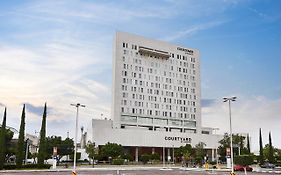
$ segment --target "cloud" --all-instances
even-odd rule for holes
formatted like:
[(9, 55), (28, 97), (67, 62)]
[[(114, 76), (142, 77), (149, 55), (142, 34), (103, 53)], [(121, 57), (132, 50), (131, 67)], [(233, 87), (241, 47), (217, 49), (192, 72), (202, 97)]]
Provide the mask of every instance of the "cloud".
[(267, 15), (266, 14), (261, 12), (254, 8), (249, 8), (249, 10), (253, 12), (258, 15), (258, 16), (263, 18), (267, 18)]
[(204, 107), (209, 107), (216, 103), (216, 100), (214, 99), (201, 99), (201, 106)]
[[(280, 133), (280, 128), (281, 122), (279, 114), (281, 114), (281, 99), (273, 100), (267, 98), (262, 96), (250, 97), (244, 97), (240, 96), (238, 100), (232, 103), (231, 107), (232, 113), (232, 120), (233, 132), (238, 133), (250, 133), (252, 144), (253, 150), (258, 150), (258, 132), (259, 128), (262, 128), (265, 136), (264, 141), (265, 145), (267, 142), (267, 134), (270, 130), (272, 133), (274, 142), (274, 146), (281, 147), (281, 142), (278, 138), (278, 134)], [(220, 101), (218, 101), (206, 107), (202, 107), (202, 117), (203, 125), (207, 125), (212, 127), (216, 127), (220, 128), (220, 133), (229, 132), (229, 109), (227, 104)]]
[[(26, 110), (29, 112), (39, 116), (43, 115), (44, 105), (40, 106), (36, 106), (29, 103), (22, 103), (26, 105)], [(48, 107), (48, 112), (49, 114), (50, 110), (53, 110), (49, 108)]]
[(173, 35), (171, 35), (163, 39), (163, 40), (167, 41), (171, 41), (181, 38), (185, 37), (189, 37), (201, 31), (205, 30), (221, 25), (225, 23), (227, 21), (214, 21), (212, 22), (211, 22), (200, 24), (195, 25), (182, 31), (179, 31), (177, 32)]
[[(178, 12), (169, 9), (170, 6), (160, 4), (150, 3), (150, 5), (145, 5), (145, 2), (132, 2), (128, 1), (127, 3), (105, 2), (104, 1), (101, 3), (97, 1), (95, 2), (75, 1), (71, 0), (63, 0), (58, 2), (50, 1), (46, 1), (42, 2), (34, 1), (31, 3), (27, 3), (20, 8), (16, 9), (12, 14), (23, 16), (27, 18), (39, 20), (61, 24), (71, 25), (77, 21), (88, 22), (104, 24), (108, 25), (108, 23), (120, 23), (130, 21), (137, 18), (139, 19), (148, 18), (161, 18), (163, 19), (168, 18), (176, 14)], [(30, 22), (32, 21), (25, 19)]]
[(268, 13), (262, 12), (263, 11), (252, 7), (247, 8), (249, 9), (249, 11), (253, 13), (261, 19), (266, 22), (272, 23), (277, 21), (280, 20), (281, 17), (279, 13), (275, 14), (271, 12), (266, 12)]
[[(87, 126), (91, 118), (99, 117), (101, 113), (110, 118), (110, 111), (111, 91), (110, 84), (106, 84), (95, 80), (95, 77), (101, 74), (112, 74), (104, 67), (111, 67), (111, 59), (102, 53), (106, 48), (98, 49), (102, 46), (92, 46), (92, 43), (71, 40), (72, 42), (63, 41), (46, 44), (34, 49), (28, 47), (12, 46), (4, 46), (0, 47), (0, 66), (6, 69), (0, 69), (0, 80), (5, 83), (1, 83), (0, 96), (3, 104), (8, 105), (10, 125), (16, 128), (19, 121), (23, 102), (27, 104), (28, 132), (34, 133), (34, 126), (40, 131), (41, 122), (41, 116), (43, 112), (42, 104), (46, 101), (48, 102), (48, 114), (47, 121), (53, 124), (58, 123), (74, 122), (75, 111), (70, 105), (70, 103), (81, 103), (86, 104), (87, 108), (81, 111), (81, 118), (80, 125)], [(49, 134), (57, 134), (53, 131), (58, 131), (57, 135), (61, 131), (52, 129)], [(72, 127), (64, 125), (63, 129), (71, 130)]]
[(4, 104), (0, 102), (0, 106), (5, 107), (5, 105)]

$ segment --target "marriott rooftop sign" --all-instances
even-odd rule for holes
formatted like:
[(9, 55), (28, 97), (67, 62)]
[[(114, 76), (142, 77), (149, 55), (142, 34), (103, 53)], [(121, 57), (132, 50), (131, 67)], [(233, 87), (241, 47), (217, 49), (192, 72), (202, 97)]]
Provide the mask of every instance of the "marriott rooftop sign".
[(194, 50), (193, 52), (193, 50), (180, 47), (177, 47), (177, 50), (184, 51), (186, 54), (193, 55)]

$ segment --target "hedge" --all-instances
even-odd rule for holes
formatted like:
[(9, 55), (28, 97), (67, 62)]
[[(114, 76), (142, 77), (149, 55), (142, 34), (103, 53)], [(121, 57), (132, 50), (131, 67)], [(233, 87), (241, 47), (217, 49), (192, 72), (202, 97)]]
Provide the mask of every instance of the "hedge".
[(18, 169), (51, 169), (49, 168), (53, 165), (45, 164), (41, 165), (35, 164), (31, 164), (23, 165), (19, 168), (14, 164), (15, 165), (4, 165), (4, 169), (7, 170)]
[(252, 165), (254, 163), (254, 159), (253, 155), (239, 155), (241, 156), (236, 156), (234, 160), (235, 164), (238, 164), (243, 166)]
[(113, 159), (112, 164), (115, 165), (123, 165), (124, 163), (124, 159)]

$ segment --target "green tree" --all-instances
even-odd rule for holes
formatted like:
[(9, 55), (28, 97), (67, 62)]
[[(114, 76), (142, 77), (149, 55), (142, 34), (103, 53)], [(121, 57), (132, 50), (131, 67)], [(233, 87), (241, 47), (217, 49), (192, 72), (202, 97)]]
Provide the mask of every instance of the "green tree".
[(142, 164), (146, 164), (151, 158), (151, 155), (146, 153), (144, 155), (143, 153), (140, 157), (140, 160), (144, 163)]
[[(77, 152), (76, 155), (76, 161), (78, 161), (81, 157), (81, 152)], [(69, 157), (71, 160), (74, 160), (74, 151)]]
[(157, 153), (152, 153), (150, 158), (151, 158), (152, 161), (155, 161), (160, 160), (160, 155)]
[(264, 158), (263, 149), (262, 136), (261, 129), (260, 127), (259, 134), (259, 144), (260, 148), (259, 157), (259, 162), (261, 165), (264, 164)]
[(247, 134), (247, 150), (249, 155), (251, 152), (250, 147), (250, 143), (249, 134)]
[(88, 155), (89, 159), (92, 159), (93, 160), (93, 164), (92, 164), (94, 168), (94, 158), (97, 156), (98, 152), (97, 147), (96, 149), (95, 144), (90, 141), (88, 141), (88, 143), (86, 145), (86, 152)]
[(110, 143), (108, 142), (107, 144), (101, 147), (99, 154), (100, 154), (100, 158), (102, 158), (104, 160), (108, 160), (109, 156), (110, 157), (113, 159), (114, 159), (123, 155), (123, 149), (122, 145), (114, 143)]
[(239, 147), (236, 147), (236, 150), (234, 147), (234, 154), (235, 156), (239, 155), (239, 148), (240, 150), (240, 154), (245, 155), (243, 154), (248, 154), (248, 150), (245, 144), (246, 137), (243, 136), (238, 134), (234, 134), (233, 137), (233, 144), (237, 145)]
[(181, 157), (185, 155), (191, 155), (192, 153), (192, 146), (189, 144), (184, 145), (186, 146), (181, 146), (175, 150), (175, 156), (177, 157)]
[(201, 163), (204, 158), (204, 157), (206, 154), (204, 148), (206, 145), (205, 143), (201, 142), (199, 142), (199, 143), (195, 145), (195, 159), (197, 163)]
[(189, 144), (184, 145), (186, 146), (181, 146), (177, 149), (175, 151), (175, 155), (176, 157), (180, 157), (181, 158), (183, 162), (182, 163), (188, 166), (188, 162), (192, 160), (193, 156), (194, 152), (193, 154), (192, 146)]
[(275, 163), (274, 153), (273, 149), (271, 136), (271, 132), (269, 132), (269, 155), (268, 159), (269, 163)]
[(48, 137), (47, 136), (46, 141), (47, 157), (50, 158), (53, 156), (53, 148), (56, 147), (57, 147), (57, 157), (59, 161), (63, 156), (68, 155), (69, 155), (73, 154), (74, 148), (74, 143), (72, 139), (68, 138), (67, 138), (64, 140), (62, 140), (61, 136), (50, 136), (52, 137)]
[[(270, 145), (268, 144), (266, 144), (263, 149), (264, 160), (268, 160), (269, 162), (270, 158)], [(273, 163), (275, 163), (275, 159), (277, 158), (278, 160), (278, 154), (279, 150), (276, 148), (272, 146), (273, 158)]]
[[(128, 153), (124, 153), (126, 154), (123, 154), (122, 158), (125, 160), (126, 159), (128, 161), (132, 161), (133, 160), (133, 156)], [(159, 158), (157, 159), (152, 159), (155, 160), (159, 160), (160, 158), (159, 154), (158, 153)], [(153, 153), (152, 155), (154, 155)], [(155, 157), (154, 156), (154, 158), (155, 158)]]
[[(220, 145), (218, 148), (218, 152), (221, 158), (221, 160), (225, 160), (226, 154), (226, 149), (229, 148), (230, 148), (230, 135), (227, 133), (225, 133), (223, 139), (219, 141)], [(249, 149), (245, 148), (245, 137), (238, 134), (234, 134), (233, 136), (232, 134), (233, 140), (233, 144), (238, 145), (240, 148), (242, 154), (248, 154), (248, 150)], [(237, 155), (238, 155), (239, 149), (235, 149), (233, 150), (234, 156)]]
[(43, 115), (41, 128), (40, 133), (39, 149), (38, 154), (38, 162), (39, 166), (42, 166), (44, 163), (44, 161), (47, 156), (46, 138), (46, 123), (47, 111), (47, 107), (46, 103), (45, 103)]
[(1, 128), (0, 137), (0, 149), (1, 147), (0, 152), (0, 170), (2, 170), (5, 162), (5, 157), (6, 153), (5, 155), (6, 149), (6, 141), (5, 143), (6, 139), (6, 109), (5, 107), (4, 114)]
[(277, 161), (280, 162), (281, 162), (281, 149), (274, 148), (276, 149), (274, 149), (275, 151), (275, 156)]
[[(11, 130), (6, 127), (5, 132), (5, 144), (4, 149), (5, 147), (5, 151), (4, 155), (9, 156), (15, 155), (16, 154), (17, 146), (16, 144), (12, 143), (12, 139), (14, 134)], [(1, 132), (2, 126), (0, 130), (0, 136), (1, 134), (2, 130)]]
[(25, 105), (24, 103), (23, 107), (21, 119), (21, 121), (19, 133), (17, 148), (16, 159), (16, 163), (17, 167), (21, 167), (23, 162), (25, 150), (24, 148), (25, 142), (24, 142), (25, 126)]

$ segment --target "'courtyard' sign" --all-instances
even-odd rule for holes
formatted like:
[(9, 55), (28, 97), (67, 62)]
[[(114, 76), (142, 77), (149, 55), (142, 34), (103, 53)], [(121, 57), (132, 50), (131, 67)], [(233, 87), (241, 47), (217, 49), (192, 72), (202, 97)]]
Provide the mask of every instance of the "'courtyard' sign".
[(170, 141), (178, 141), (182, 143), (186, 143), (190, 144), (192, 139), (187, 137), (177, 137), (165, 136), (165, 140)]

